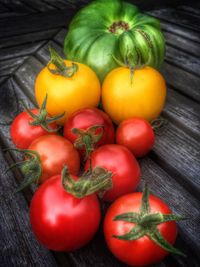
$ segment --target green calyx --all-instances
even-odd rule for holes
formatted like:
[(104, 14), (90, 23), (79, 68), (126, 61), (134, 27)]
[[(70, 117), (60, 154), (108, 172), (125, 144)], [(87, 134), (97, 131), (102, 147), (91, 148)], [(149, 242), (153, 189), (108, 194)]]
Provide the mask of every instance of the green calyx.
[(42, 174), (42, 166), (40, 160), (39, 154), (35, 151), (31, 150), (13, 149), (6, 149), (6, 151), (15, 151), (21, 153), (22, 153), (26, 160), (15, 163), (8, 168), (6, 172), (16, 167), (20, 169), (24, 177), (24, 179), (20, 185), (17, 189), (16, 192), (18, 192), (22, 190), (26, 187), (33, 183), (33, 182), (38, 183), (40, 178)]
[[(94, 149), (94, 145), (98, 142), (99, 142), (102, 137), (104, 130), (102, 125), (96, 125), (91, 127), (90, 127), (85, 130), (74, 128), (72, 129), (72, 133), (76, 135), (77, 137), (76, 141), (74, 142), (74, 146), (78, 149), (85, 149), (86, 153), (85, 160), (87, 160), (90, 156), (91, 153)], [(99, 129), (100, 129), (100, 132), (98, 133), (95, 132)]]
[(47, 95), (46, 95), (44, 100), (39, 110), (39, 111), (38, 115), (34, 114), (25, 104), (23, 101), (22, 103), (26, 112), (32, 117), (33, 121), (32, 121), (28, 123), (32, 126), (40, 126), (46, 131), (51, 133), (52, 132), (56, 132), (60, 129), (59, 125), (58, 127), (54, 129), (49, 126), (51, 123), (56, 122), (56, 121), (64, 116), (64, 113), (61, 114), (57, 116), (51, 117), (49, 115), (46, 109), (47, 99)]
[(91, 171), (84, 173), (78, 180), (74, 180), (66, 166), (63, 168), (62, 175), (62, 183), (63, 187), (66, 191), (74, 196), (79, 199), (97, 192), (101, 198), (103, 194), (112, 187), (112, 172), (110, 172), (101, 167), (97, 167), (95, 168)]
[(123, 221), (133, 223), (136, 225), (126, 234), (119, 236), (115, 235), (112, 237), (122, 240), (128, 240), (126, 241), (136, 240), (145, 236), (149, 238), (158, 245), (167, 251), (178, 255), (185, 256), (181, 251), (171, 245), (160, 233), (156, 225), (170, 221), (177, 221), (184, 220), (184, 217), (172, 214), (152, 213), (150, 212), (149, 199), (149, 191), (146, 185), (142, 197), (142, 201), (139, 213), (133, 212), (126, 213), (118, 215), (114, 218), (114, 221)]
[[(66, 66), (65, 62), (64, 61), (55, 50), (54, 48), (50, 47), (49, 46), (50, 56), (50, 60), (47, 65), (48, 70), (53, 74), (58, 75), (60, 75), (64, 77), (69, 78), (73, 76), (78, 70), (78, 65), (75, 63), (73, 61), (71, 66)], [(50, 68), (50, 64), (52, 64), (56, 67), (54, 68)]]

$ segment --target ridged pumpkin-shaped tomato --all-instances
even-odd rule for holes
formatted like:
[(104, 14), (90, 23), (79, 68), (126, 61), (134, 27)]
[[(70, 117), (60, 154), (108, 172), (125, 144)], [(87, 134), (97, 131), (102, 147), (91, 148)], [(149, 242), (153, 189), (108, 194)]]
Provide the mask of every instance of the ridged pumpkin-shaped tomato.
[(118, 66), (116, 59), (125, 62), (128, 54), (132, 53), (137, 63), (138, 56), (141, 60), (145, 65), (145, 63), (156, 68), (159, 68), (163, 61), (165, 48), (165, 43), (163, 35), (160, 29), (160, 22), (156, 19), (150, 16), (140, 13), (137, 7), (129, 3), (118, 0), (99, 0), (93, 2), (78, 12), (70, 24), (69, 30), (64, 43), (64, 51), (68, 59), (87, 64), (89, 66), (96, 72), (100, 79), (102, 81), (107, 73)]

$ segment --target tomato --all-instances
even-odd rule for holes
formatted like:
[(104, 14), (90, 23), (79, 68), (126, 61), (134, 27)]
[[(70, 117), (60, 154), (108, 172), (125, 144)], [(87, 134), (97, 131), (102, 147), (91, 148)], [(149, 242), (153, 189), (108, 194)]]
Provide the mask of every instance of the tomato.
[(104, 222), (104, 231), (105, 239), (109, 249), (118, 259), (131, 266), (146, 266), (160, 261), (170, 252), (182, 255), (184, 254), (174, 247), (170, 244), (174, 244), (177, 234), (177, 228), (175, 220), (181, 220), (181, 216), (172, 215), (169, 207), (159, 198), (153, 195), (148, 196), (145, 189), (146, 193), (137, 192), (122, 196), (113, 203), (109, 208), (106, 214)]
[[(66, 60), (63, 61), (58, 55), (53, 52), (51, 52), (52, 55), (50, 63), (45, 67), (40, 72), (36, 79), (35, 86), (35, 91), (36, 101), (40, 107), (43, 99), (46, 94), (48, 95), (48, 99), (47, 108), (48, 113), (54, 116), (65, 112), (65, 115), (58, 122), (62, 125), (67, 118), (74, 112), (82, 108), (93, 107), (98, 106), (100, 99), (100, 95), (101, 91), (100, 87), (100, 83), (94, 71), (87, 66), (83, 64)], [(62, 62), (60, 69), (59, 67)]]
[[(30, 220), (33, 232), (40, 242), (49, 249), (60, 251), (71, 251), (81, 247), (90, 241), (98, 229), (100, 221), (100, 206), (97, 198), (95, 194), (90, 195), (80, 199), (76, 198), (64, 190), (61, 180), (61, 175), (58, 175), (51, 178), (41, 185), (34, 195), (31, 202), (30, 209)], [(73, 178), (77, 180), (77, 177)]]
[(76, 175), (79, 171), (80, 167), (80, 160), (79, 155), (77, 151), (73, 146), (71, 142), (65, 139), (64, 137), (56, 135), (47, 135), (40, 137), (33, 141), (31, 145), (29, 146), (29, 150), (34, 151), (38, 153), (40, 162), (42, 169), (42, 174), (39, 179), (39, 182), (42, 183), (49, 178), (60, 173), (64, 165), (67, 165), (71, 173)]
[[(76, 148), (81, 150), (82, 154), (85, 154), (85, 149), (88, 150), (88, 154), (95, 148), (104, 144), (114, 143), (114, 128), (111, 120), (106, 113), (96, 108), (88, 108), (86, 109), (82, 109), (72, 114), (72, 116), (65, 122), (64, 129), (64, 136), (73, 143), (75, 144)], [(75, 128), (76, 130), (76, 134), (72, 133)]]
[[(35, 120), (25, 111), (21, 113), (14, 119), (14, 120), (11, 125), (10, 132), (11, 137), (13, 142), (16, 146), (18, 148), (23, 149), (27, 149), (32, 142), (37, 138), (44, 135), (49, 134), (55, 134), (55, 130), (57, 129), (56, 123), (54, 122), (49, 125), (50, 129), (54, 130), (54, 132), (50, 132), (46, 130), (40, 125), (36, 126), (35, 125), (31, 125), (29, 124)], [(31, 111), (34, 115), (38, 115), (39, 112), (38, 109), (32, 109)]]
[(141, 54), (141, 63), (159, 68), (161, 66), (164, 59), (165, 49), (165, 41), (160, 26), (160, 22), (155, 18), (140, 12), (136, 6), (124, 1), (107, 1), (93, 1), (86, 7), (80, 10), (71, 21), (64, 43), (64, 51), (67, 57), (73, 60), (84, 63), (91, 67), (97, 74), (102, 82), (107, 73), (119, 65), (114, 58), (120, 59), (124, 62), (129, 52), (133, 53), (134, 55)]
[(132, 151), (136, 158), (137, 157), (141, 157), (146, 155), (152, 148), (154, 144), (155, 140), (155, 135), (151, 125), (147, 120), (136, 118), (132, 118), (124, 121), (118, 126), (116, 133), (116, 143), (120, 144), (125, 146)]
[[(120, 196), (134, 191), (139, 183), (140, 179), (140, 169), (139, 165), (137, 161), (133, 155), (126, 147), (116, 144), (107, 144), (96, 149), (91, 155), (91, 165), (93, 169), (98, 166), (106, 169), (107, 170), (112, 172), (112, 181), (113, 185), (112, 188), (107, 191), (103, 196), (103, 200), (110, 202), (114, 200)], [(88, 160), (85, 166), (85, 170), (89, 169), (90, 161)]]
[(166, 85), (164, 80), (162, 76), (159, 72), (154, 69), (150, 67), (144, 67), (139, 69), (135, 69), (133, 73), (133, 77), (131, 79), (130, 69), (125, 67), (121, 67), (115, 69), (108, 74), (105, 79), (102, 86), (102, 100), (103, 108), (106, 112), (116, 124), (120, 123), (124, 120), (135, 117), (142, 118), (150, 121), (158, 117), (164, 107), (166, 95)]

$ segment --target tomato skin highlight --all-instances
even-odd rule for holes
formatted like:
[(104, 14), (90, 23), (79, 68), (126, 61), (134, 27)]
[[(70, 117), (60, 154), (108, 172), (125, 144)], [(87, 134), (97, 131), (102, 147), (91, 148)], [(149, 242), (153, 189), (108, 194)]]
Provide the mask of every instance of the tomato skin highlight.
[[(63, 189), (61, 179), (61, 175), (57, 175), (46, 181), (36, 192), (31, 202), (30, 209), (30, 220), (33, 232), (40, 242), (49, 249), (57, 251), (71, 251), (79, 248), (88, 243), (92, 238), (98, 229), (101, 215), (99, 202), (95, 194), (79, 199), (74, 197)], [(73, 178), (77, 180), (77, 177)]]
[(132, 118), (124, 121), (118, 126), (116, 133), (116, 143), (120, 144), (125, 146), (132, 151), (136, 158), (137, 157), (142, 157), (146, 155), (152, 148), (155, 142), (155, 135), (153, 130), (152, 127), (148, 121), (142, 119), (136, 118)]
[[(103, 126), (103, 128), (101, 129), (97, 129), (95, 133), (95, 134), (99, 134), (103, 130), (103, 134), (100, 140), (95, 144), (94, 145), (95, 148), (104, 144), (114, 143), (115, 139), (114, 127), (111, 120), (106, 113), (96, 108), (88, 108), (86, 109), (82, 109), (76, 112), (65, 122), (64, 129), (64, 136), (73, 143), (77, 140), (77, 135), (76, 135), (72, 133), (72, 129), (75, 128), (83, 130), (86, 130), (91, 127), (96, 125)], [(82, 154), (84, 154), (84, 150), (83, 148)]]
[[(117, 144), (109, 144), (102, 146), (95, 150), (91, 155), (92, 168), (99, 166), (104, 168), (113, 173), (112, 180), (113, 184), (113, 188), (109, 190), (102, 196), (105, 201), (112, 202), (117, 198), (123, 195), (134, 191), (137, 187), (139, 183), (140, 179), (140, 175), (141, 173), (139, 165), (133, 154), (125, 147)], [(85, 166), (85, 170), (89, 169), (89, 165), (90, 163), (88, 159)]]
[[(113, 221), (114, 217), (120, 214), (128, 212), (139, 212), (141, 203), (142, 195), (141, 191), (135, 193), (127, 194), (117, 199), (109, 208), (106, 214), (104, 221), (104, 234), (106, 242), (108, 247), (115, 256), (121, 261), (131, 266), (145, 266), (159, 262), (166, 257), (166, 255), (169, 253), (152, 241), (146, 236), (141, 237), (137, 240), (128, 241), (124, 240), (120, 240), (111, 236), (116, 235), (122, 235), (130, 231), (135, 224), (123, 221)], [(169, 243), (174, 244), (176, 239), (177, 233), (177, 227), (175, 222), (166, 222), (157, 226), (157, 227), (161, 234)], [(172, 213), (168, 206), (160, 199), (153, 195), (149, 195), (149, 201), (152, 213), (159, 212), (166, 214), (170, 214)]]
[[(13, 142), (16, 146), (17, 148), (22, 149), (27, 149), (34, 140), (39, 137), (44, 135), (51, 134), (58, 134), (55, 132), (51, 132), (53, 133), (48, 132), (45, 130), (40, 126), (33, 126), (29, 124), (29, 122), (33, 122), (33, 118), (25, 111), (21, 113), (13, 120), (13, 121), (11, 125), (10, 132), (11, 137)], [(53, 129), (57, 129), (56, 123), (51, 123), (49, 126)], [(31, 111), (33, 114), (38, 115), (38, 109), (32, 109)]]
[(72, 174), (78, 174), (80, 167), (80, 159), (78, 151), (74, 148), (71, 142), (61, 136), (55, 135), (46, 135), (38, 138), (32, 142), (28, 149), (38, 152), (42, 166), (42, 175), (40, 178), (39, 183), (42, 183), (49, 178), (60, 173), (61, 173), (63, 166), (66, 165), (68, 166), (69, 170)]

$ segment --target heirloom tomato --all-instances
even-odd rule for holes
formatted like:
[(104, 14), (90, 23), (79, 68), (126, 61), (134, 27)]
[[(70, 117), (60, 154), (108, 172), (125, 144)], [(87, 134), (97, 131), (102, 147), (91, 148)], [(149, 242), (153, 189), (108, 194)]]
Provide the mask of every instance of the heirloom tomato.
[(46, 109), (50, 114), (54, 116), (65, 112), (65, 114), (57, 123), (63, 124), (66, 118), (70, 116), (74, 112), (81, 108), (94, 107), (98, 106), (100, 99), (100, 91), (101, 93), (100, 84), (98, 78), (92, 69), (85, 65), (80, 63), (74, 62), (67, 60), (62, 60), (55, 51), (51, 49), (51, 59), (48, 65), (42, 69), (36, 79), (35, 86), (35, 94), (38, 105), (40, 106), (43, 100), (45, 95), (48, 95), (48, 101)]
[[(30, 220), (33, 232), (40, 242), (49, 249), (57, 251), (72, 251), (86, 245), (94, 236), (99, 226), (101, 214), (99, 202), (95, 193), (79, 199), (67, 192), (65, 190), (62, 184), (62, 179), (60, 174), (51, 178), (41, 185), (34, 195), (31, 202), (30, 209)], [(73, 179), (77, 179), (79, 178), (73, 175)]]
[(166, 86), (165, 81), (161, 74), (156, 70), (150, 67), (144, 67), (134, 70), (132, 74), (131, 71), (128, 67), (121, 67), (115, 69), (108, 74), (105, 79), (102, 86), (102, 100), (103, 108), (106, 112), (116, 124), (120, 124), (123, 120), (135, 117), (142, 118), (151, 121), (159, 116), (163, 108), (165, 103), (166, 91)]
[(180, 255), (185, 255), (180, 251), (172, 246), (175, 242), (177, 234), (177, 227), (175, 221), (182, 220), (184, 217), (172, 214), (170, 208), (159, 198), (153, 195), (149, 196), (146, 188), (143, 193), (137, 192), (125, 195), (117, 199), (109, 208), (106, 214), (104, 222), (104, 231), (105, 239), (109, 249), (117, 258), (130, 266), (144, 266), (153, 264), (159, 262), (170, 252)]
[(142, 64), (147, 64), (156, 68), (160, 67), (163, 61), (165, 52), (165, 41), (160, 26), (159, 20), (148, 15), (141, 13), (137, 7), (124, 1), (116, 0), (102, 0), (100, 1), (94, 1), (79, 11), (75, 16), (71, 22), (64, 43), (64, 52), (68, 58), (88, 65), (96, 72), (102, 82), (107, 73), (119, 65), (115, 58), (125, 62), (128, 54), (131, 53), (137, 56), (139, 53)]
[(152, 148), (154, 144), (155, 140), (155, 135), (151, 125), (149, 122), (143, 119), (136, 118), (132, 118), (124, 121), (118, 126), (116, 133), (116, 143), (120, 144), (125, 146), (132, 151), (136, 158), (137, 157), (141, 157), (146, 155)]
[(112, 188), (106, 191), (103, 197), (104, 200), (110, 202), (114, 201), (118, 197), (123, 195), (134, 191), (138, 185), (140, 180), (140, 168), (138, 163), (133, 154), (126, 147), (116, 144), (108, 144), (102, 146), (98, 148), (92, 152), (91, 157), (91, 163), (88, 159), (85, 166), (85, 170), (87, 170), (91, 167), (94, 168), (98, 166), (103, 168), (108, 171), (112, 172)]
[(82, 155), (86, 155), (87, 159), (93, 149), (104, 144), (114, 143), (114, 127), (111, 120), (106, 113), (96, 108), (88, 108), (86, 109), (82, 109), (72, 114), (69, 118), (65, 123), (64, 128), (64, 136), (73, 143), (77, 149), (79, 149)]

